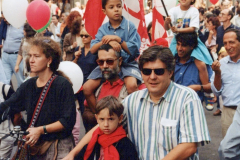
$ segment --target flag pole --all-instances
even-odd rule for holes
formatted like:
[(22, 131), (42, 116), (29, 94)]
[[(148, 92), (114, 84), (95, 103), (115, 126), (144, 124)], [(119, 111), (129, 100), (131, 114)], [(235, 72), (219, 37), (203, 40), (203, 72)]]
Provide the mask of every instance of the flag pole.
[[(161, 0), (163, 7), (165, 11), (167, 17), (169, 17), (165, 4), (163, 0)], [(170, 25), (172, 28), (172, 23), (170, 21)]]

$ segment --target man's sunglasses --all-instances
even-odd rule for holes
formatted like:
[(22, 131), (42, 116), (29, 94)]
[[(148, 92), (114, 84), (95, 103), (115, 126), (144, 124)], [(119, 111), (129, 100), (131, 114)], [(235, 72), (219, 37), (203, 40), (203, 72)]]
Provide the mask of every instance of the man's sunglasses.
[(146, 75), (151, 75), (151, 74), (153, 70), (155, 74), (158, 75), (163, 75), (165, 72), (165, 68), (159, 68), (153, 69), (143, 68), (142, 71), (143, 74)]
[(113, 65), (114, 61), (118, 59), (119, 58), (114, 59), (110, 59), (104, 60), (99, 60), (99, 59), (95, 61), (99, 64), (98, 65), (102, 66), (104, 63), (105, 61), (107, 64), (108, 65)]
[(88, 35), (80, 34), (80, 37), (83, 38), (83, 37), (87, 38), (91, 35)]

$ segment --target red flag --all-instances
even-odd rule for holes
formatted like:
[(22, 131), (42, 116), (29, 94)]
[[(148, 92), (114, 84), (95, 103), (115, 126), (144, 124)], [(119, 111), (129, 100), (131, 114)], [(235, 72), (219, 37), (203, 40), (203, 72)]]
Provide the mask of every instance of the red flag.
[(154, 3), (154, 7), (152, 12), (153, 12), (152, 28), (152, 41), (153, 43), (156, 39), (163, 38), (167, 38), (167, 34), (165, 29), (164, 28), (164, 20), (162, 14), (157, 10), (158, 4), (157, 5), (156, 0), (154, 0), (153, 3)]
[[(122, 1), (123, 5), (123, 16), (128, 20), (134, 23), (141, 38), (141, 45), (140, 52), (147, 48), (150, 44), (149, 40), (145, 23), (144, 12), (143, 5), (143, 1), (141, 0), (124, 0)], [(101, 0), (88, 0), (84, 16), (85, 24), (87, 32), (94, 38), (97, 33), (99, 27), (104, 23), (105, 15), (102, 11), (101, 2)]]
[(85, 20), (85, 27), (88, 33), (95, 39), (95, 35), (97, 34), (98, 29), (102, 24), (104, 20), (105, 16), (105, 15), (102, 11), (102, 7), (101, 0), (88, 0), (85, 11), (83, 19)]

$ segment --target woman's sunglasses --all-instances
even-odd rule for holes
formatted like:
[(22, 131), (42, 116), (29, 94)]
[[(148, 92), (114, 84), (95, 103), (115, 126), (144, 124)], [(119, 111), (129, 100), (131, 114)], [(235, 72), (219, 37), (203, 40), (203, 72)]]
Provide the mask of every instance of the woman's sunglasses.
[(155, 74), (158, 75), (163, 75), (165, 72), (165, 68), (159, 68), (153, 69), (143, 68), (142, 71), (143, 74), (146, 75), (151, 75), (151, 74), (153, 70)]
[(80, 34), (80, 37), (83, 38), (83, 37), (87, 38), (91, 35), (88, 35)]
[(98, 65), (102, 66), (106, 60), (107, 65), (113, 65), (114, 61), (118, 59), (118, 58), (114, 59), (110, 59), (104, 60), (99, 60), (99, 59), (95, 61), (99, 64)]

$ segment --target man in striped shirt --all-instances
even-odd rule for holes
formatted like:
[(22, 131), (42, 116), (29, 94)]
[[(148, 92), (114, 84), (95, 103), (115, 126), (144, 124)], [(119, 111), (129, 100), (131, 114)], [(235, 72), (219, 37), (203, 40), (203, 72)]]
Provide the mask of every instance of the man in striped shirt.
[(153, 46), (144, 51), (139, 60), (139, 67), (141, 71), (143, 79), (147, 88), (133, 93), (124, 99), (123, 104), (125, 107), (124, 111), (125, 113), (124, 125), (127, 125), (128, 135), (131, 140), (135, 145), (139, 155), (139, 158), (143, 160), (152, 160), (169, 159), (173, 160), (186, 159), (198, 159), (197, 148), (199, 146), (210, 142), (210, 137), (201, 101), (195, 91), (189, 88), (177, 84), (173, 82), (175, 63), (174, 58), (169, 48), (164, 48), (160, 46)]

